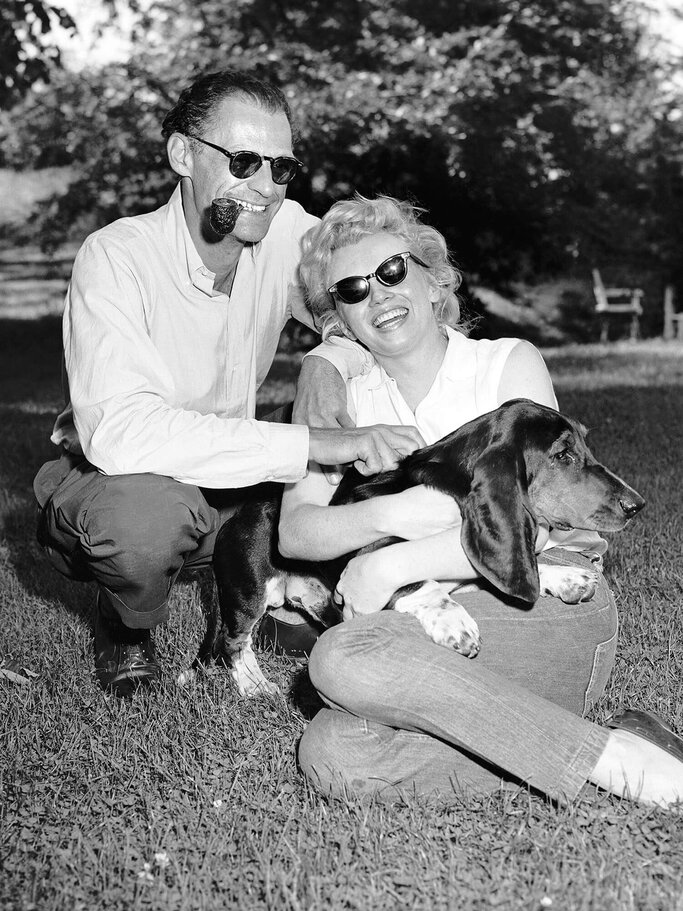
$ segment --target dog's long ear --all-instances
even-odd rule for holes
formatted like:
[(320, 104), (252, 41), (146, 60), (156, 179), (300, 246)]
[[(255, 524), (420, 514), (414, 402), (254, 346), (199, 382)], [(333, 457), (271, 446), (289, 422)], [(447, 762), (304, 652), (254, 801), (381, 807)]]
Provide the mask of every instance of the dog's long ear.
[(536, 555), (534, 549), (537, 531), (537, 523), (532, 511), (527, 491), (526, 472), (522, 456), (509, 446), (499, 445), (491, 448), (478, 459), (474, 467), (471, 490), (460, 504), (463, 520), (461, 539), (466, 554), (477, 571), (505, 593), (529, 603), (533, 603), (539, 598), (540, 588)]

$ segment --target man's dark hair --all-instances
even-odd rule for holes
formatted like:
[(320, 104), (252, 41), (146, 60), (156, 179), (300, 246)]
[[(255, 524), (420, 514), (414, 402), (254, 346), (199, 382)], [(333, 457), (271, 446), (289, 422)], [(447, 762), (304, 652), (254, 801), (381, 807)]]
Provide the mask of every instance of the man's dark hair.
[(236, 95), (252, 101), (269, 113), (285, 113), (294, 133), (291, 110), (284, 93), (273, 84), (245, 73), (226, 70), (204, 75), (182, 91), (176, 104), (166, 116), (162, 124), (162, 136), (166, 140), (174, 131), (190, 137), (197, 137), (210, 121), (217, 105), (225, 98)]

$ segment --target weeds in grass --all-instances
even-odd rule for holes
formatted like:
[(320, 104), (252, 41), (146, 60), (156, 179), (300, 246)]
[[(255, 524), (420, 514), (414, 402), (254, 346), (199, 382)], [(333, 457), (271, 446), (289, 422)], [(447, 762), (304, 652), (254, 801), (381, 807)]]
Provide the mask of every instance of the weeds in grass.
[[(261, 658), (269, 677), (306, 698), (239, 699), (224, 672), (214, 668), (182, 690), (172, 680), (191, 662), (203, 630), (198, 585), (188, 582), (175, 588), (170, 624), (157, 637), (166, 674), (159, 689), (124, 703), (103, 696), (93, 678), (90, 619), (93, 588), (69, 583), (49, 569), (34, 541), (34, 515), (30, 487), (34, 470), (50, 452), (45, 439), (59, 402), (58, 327), (53, 321), (2, 325), (3, 428), (0, 561), (0, 664), (35, 673), (24, 681), (0, 679), (2, 709), (0, 763), (0, 907), (8, 911), (169, 909), (359, 909), (553, 909), (683, 911), (683, 818), (675, 813), (643, 809), (591, 792), (572, 806), (559, 808), (525, 792), (504, 792), (485, 799), (464, 798), (450, 808), (407, 797), (390, 806), (350, 799), (326, 802), (310, 791), (295, 769), (295, 744), (315, 706), (302, 663), (267, 655)], [(683, 440), (682, 358), (674, 348), (664, 359), (647, 348), (610, 349), (608, 364), (599, 348), (560, 353), (555, 367), (562, 407), (591, 426), (593, 449), (637, 487), (649, 502), (646, 510), (628, 530), (612, 539), (607, 567), (621, 610), (620, 646), (613, 679), (592, 717), (602, 721), (623, 705), (654, 709), (683, 730), (683, 581), (680, 561), (683, 517), (678, 478)], [(261, 400), (274, 406), (290, 396), (292, 360), (281, 356), (276, 384), (266, 387)], [(574, 388), (573, 376), (591, 376), (587, 388)], [(649, 382), (627, 382), (644, 375)]]

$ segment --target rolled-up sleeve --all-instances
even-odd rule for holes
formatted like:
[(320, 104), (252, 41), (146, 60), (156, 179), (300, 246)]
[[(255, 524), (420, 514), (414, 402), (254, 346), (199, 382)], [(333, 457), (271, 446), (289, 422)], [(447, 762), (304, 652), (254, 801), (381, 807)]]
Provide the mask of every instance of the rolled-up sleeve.
[(229, 418), (172, 406), (175, 382), (147, 332), (144, 298), (146, 291), (132, 269), (124, 251), (111, 243), (104, 245), (92, 237), (78, 253), (67, 298), (63, 334), (65, 358), (75, 427), (86, 458), (105, 474), (153, 473), (173, 477), (179, 481), (209, 488), (243, 487), (266, 480), (287, 482), (299, 480), (305, 474), (308, 456), (308, 428), (300, 426), (278, 425), (246, 418)]

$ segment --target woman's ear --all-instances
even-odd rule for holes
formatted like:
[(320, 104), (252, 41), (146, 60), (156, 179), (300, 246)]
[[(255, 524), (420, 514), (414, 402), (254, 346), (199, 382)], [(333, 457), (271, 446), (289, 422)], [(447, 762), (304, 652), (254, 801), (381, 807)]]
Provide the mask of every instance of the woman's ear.
[(429, 289), (429, 299), (432, 305), (441, 303), (442, 289), (430, 273), (428, 277)]
[(173, 170), (182, 177), (191, 177), (193, 174), (193, 150), (189, 138), (179, 133), (175, 132), (167, 139), (167, 156), (170, 164)]

